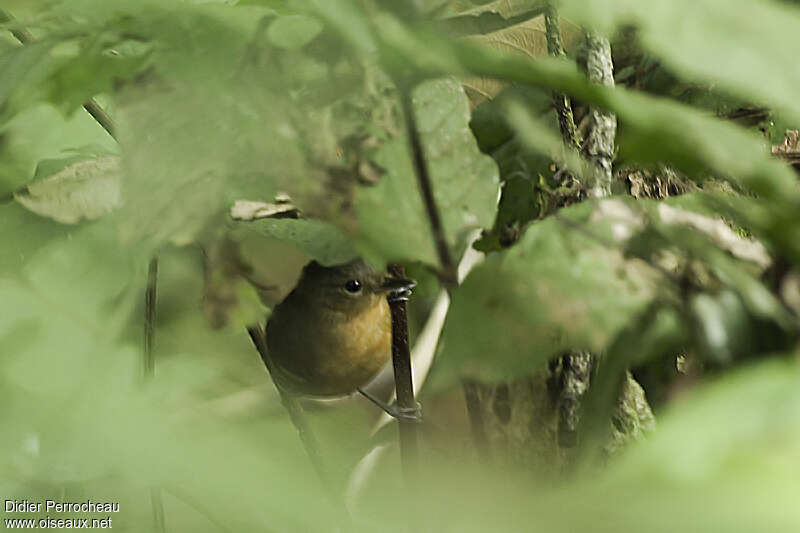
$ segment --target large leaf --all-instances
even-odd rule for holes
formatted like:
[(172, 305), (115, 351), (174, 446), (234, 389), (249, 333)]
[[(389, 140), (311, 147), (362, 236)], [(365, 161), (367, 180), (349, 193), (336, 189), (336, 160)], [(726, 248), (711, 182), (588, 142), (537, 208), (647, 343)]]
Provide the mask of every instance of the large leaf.
[(321, 23), (315, 19), (310, 17), (299, 15), (290, 15), (277, 18), (270, 25), (267, 31), (268, 38), (276, 46), (289, 49), (302, 47), (312, 40), (319, 34), (322, 29)]
[[(548, 52), (545, 18), (542, 12), (545, 4), (541, 4), (539, 11), (535, 17), (520, 21), (514, 24), (475, 36), (469, 37), (469, 41), (478, 44), (488, 45), (495, 49), (517, 54), (531, 58), (547, 56)], [(464, 83), (473, 105), (486, 99), (490, 99), (508, 85), (504, 82), (486, 77), (464, 79)], [(562, 19), (561, 24), (563, 44), (565, 50), (572, 51), (584, 36), (582, 30)], [(488, 4), (479, 8), (485, 17), (490, 13), (498, 12), (508, 17), (520, 10), (519, 6), (515, 6), (513, 2), (502, 1)], [(490, 8), (489, 12), (482, 11)], [(512, 17), (516, 19), (520, 15)]]
[[(25, 101), (31, 92), (36, 92), (35, 87), (47, 74), (52, 65), (52, 61), (49, 55), (55, 43), (49, 42), (35, 43), (25, 46), (20, 45), (7, 47), (0, 54), (0, 96), (0, 101), (5, 102), (20, 100)], [(17, 109), (5, 109), (4, 112), (9, 115)]]
[(158, 82), (131, 87), (123, 94), (119, 111), (121, 118), (120, 138), (124, 151), (123, 165), (126, 175), (123, 192), (125, 208), (119, 214), (124, 237), (135, 240), (146, 239), (156, 244), (168, 241), (184, 243), (194, 240), (200, 232), (220, 221), (227, 208), (237, 199), (265, 200), (282, 191), (290, 193), (296, 205), (304, 209), (320, 204), (318, 197), (323, 190), (320, 175), (309, 168), (298, 131), (290, 117), (298, 108), (289, 102), (288, 88), (273, 64), (260, 64), (258, 34), (264, 28), (258, 24), (260, 11), (242, 8), (192, 9), (178, 17), (188, 26), (190, 33), (181, 35), (167, 22), (178, 7), (168, 3), (168, 8), (156, 9), (136, 27), (158, 44), (151, 58), (162, 79)]
[[(496, 164), (489, 157), (481, 153), (469, 128), (470, 111), (461, 84), (452, 79), (425, 82), (414, 91), (413, 103), (436, 199), (450, 247), (456, 252), (463, 248), (467, 231), (490, 225), (496, 201), (498, 181)], [(377, 185), (358, 189), (356, 200), (359, 222), (358, 241), (361, 252), (377, 263), (393, 259), (414, 258), (432, 264), (438, 263), (428, 220), (419, 193), (406, 138), (400, 134), (386, 142), (375, 156), (375, 162), (388, 172)]]
[(558, 216), (534, 223), (516, 245), (504, 252), (492, 254), (471, 272), (461, 287), (453, 292), (451, 308), (442, 338), (442, 348), (432, 377), (436, 386), (460, 375), (491, 381), (522, 375), (544, 364), (552, 356), (563, 350), (575, 349), (602, 350), (618, 331), (653, 298), (656, 277), (650, 267), (636, 260), (626, 260), (619, 250), (606, 246), (613, 235), (640, 223), (633, 211), (618, 199), (597, 203), (585, 203), (562, 210)]
[(346, 263), (354, 259), (357, 255), (351, 239), (335, 227), (325, 222), (317, 220), (267, 218), (250, 223), (246, 223), (245, 227), (249, 226), (254, 230), (269, 237), (289, 243), (324, 265), (334, 265)]
[(117, 149), (116, 142), (86, 113), (81, 111), (66, 119), (50, 105), (39, 104), (16, 115), (4, 128), (4, 142), (0, 144), (0, 196), (4, 196), (18, 190), (35, 178), (46, 177), (42, 174), (34, 175), (37, 168), (46, 160), (63, 160), (66, 152), (78, 150), (82, 152), (86, 145), (96, 146), (98, 150), (91, 150), (98, 155), (112, 153)]
[[(105, 356), (119, 336), (138, 298), (134, 281), (143, 277), (133, 264), (134, 251), (120, 247), (115, 230), (107, 223), (89, 225), (61, 233), (50, 221), (28, 221), (26, 226), (35, 232), (13, 231), (13, 227), (4, 226), (3, 242), (13, 250), (23, 250), (27, 253), (11, 257), (0, 278), (4, 315), (0, 331), (8, 358), (2, 367), (3, 379), (25, 390), (49, 394), (65, 393), (81, 386), (83, 379), (76, 379)], [(20, 207), (11, 204), (1, 207), (6, 220), (25, 219), (15, 212)], [(38, 242), (30, 249), (24, 243), (32, 239)], [(40, 237), (49, 228), (49, 239)]]
[[(311, 191), (318, 192), (322, 183), (309, 172), (295, 132), (282, 109), (251, 86), (230, 89), (212, 82), (203, 87), (191, 86), (164, 94), (140, 91), (131, 94), (120, 110), (127, 127), (120, 132), (124, 150), (123, 165), (126, 176), (123, 189), (124, 208), (119, 213), (123, 236), (134, 240), (147, 239), (156, 244), (168, 241), (185, 243), (194, 240), (203, 229), (221, 219), (234, 200), (244, 198), (262, 200), (271, 198), (281, 191), (289, 191), (297, 205), (307, 208)], [(164, 108), (171, 110), (168, 116), (163, 115)]]

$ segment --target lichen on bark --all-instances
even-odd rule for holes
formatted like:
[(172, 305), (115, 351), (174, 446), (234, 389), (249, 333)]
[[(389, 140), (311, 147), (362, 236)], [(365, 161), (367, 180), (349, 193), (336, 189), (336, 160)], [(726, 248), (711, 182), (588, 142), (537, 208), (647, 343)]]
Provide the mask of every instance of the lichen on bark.
[[(611, 186), (613, 177), (612, 164), (615, 151), (615, 140), (617, 125), (616, 115), (608, 111), (592, 107), (589, 112), (589, 129), (584, 148), (584, 154), (598, 169), (595, 180), (589, 189), (592, 195), (596, 197), (609, 196), (612, 192)], [(610, 44), (607, 38), (589, 33), (586, 38), (586, 47), (587, 51), (586, 64), (587, 76), (591, 82), (608, 87), (614, 87), (613, 63)]]

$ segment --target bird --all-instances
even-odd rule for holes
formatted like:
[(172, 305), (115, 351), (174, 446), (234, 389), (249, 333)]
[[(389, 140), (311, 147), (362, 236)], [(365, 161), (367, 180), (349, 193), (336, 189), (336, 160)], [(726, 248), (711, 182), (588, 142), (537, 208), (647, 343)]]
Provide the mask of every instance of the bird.
[(321, 398), (342, 397), (359, 391), (372, 400), (361, 388), (375, 376), (390, 357), (392, 346), (392, 322), (387, 296), (391, 294), (408, 294), (416, 283), (412, 280), (378, 272), (360, 258), (345, 264), (325, 267), (314, 260), (306, 265), (296, 286), (273, 310), (266, 324), (266, 345), (273, 378), (279, 387), (293, 394)]

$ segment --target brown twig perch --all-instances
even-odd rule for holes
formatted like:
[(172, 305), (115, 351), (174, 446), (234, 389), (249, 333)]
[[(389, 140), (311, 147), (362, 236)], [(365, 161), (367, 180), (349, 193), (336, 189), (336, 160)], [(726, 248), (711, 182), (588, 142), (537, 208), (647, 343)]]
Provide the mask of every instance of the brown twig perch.
[[(419, 407), (415, 399), (411, 366), (408, 330), (406, 296), (390, 294), (389, 299), (392, 324), (392, 359), (398, 409), (407, 412), (417, 412)], [(406, 476), (412, 476), (418, 459), (417, 422), (400, 417), (399, 424), (401, 459)], [(389, 266), (389, 273), (396, 277), (405, 278), (405, 272), (401, 265), (394, 264)]]
[(456, 267), (451, 255), (439, 210), (435, 198), (432, 184), (413, 108), (411, 89), (407, 86), (401, 86), (401, 102), (408, 139), (412, 154), (414, 168), (421, 196), (426, 210), (434, 241), (441, 265), (440, 279), (446, 287), (451, 288), (457, 284), (457, 276)]

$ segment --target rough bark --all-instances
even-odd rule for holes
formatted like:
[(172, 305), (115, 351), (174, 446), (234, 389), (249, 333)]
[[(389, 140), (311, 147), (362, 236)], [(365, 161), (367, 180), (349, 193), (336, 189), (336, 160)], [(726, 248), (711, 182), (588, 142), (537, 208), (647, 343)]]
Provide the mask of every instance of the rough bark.
[[(610, 196), (613, 175), (612, 166), (615, 148), (615, 140), (617, 125), (616, 117), (613, 113), (592, 107), (589, 112), (589, 131), (586, 138), (584, 149), (584, 154), (597, 168), (594, 182), (589, 188), (592, 195), (596, 197)], [(588, 33), (586, 40), (587, 44), (587, 59), (586, 66), (588, 79), (594, 83), (608, 87), (614, 87), (613, 64), (609, 39)]]
[[(553, 94), (554, 105), (558, 118), (559, 126), (563, 138), (566, 144), (575, 149), (579, 149), (582, 143), (579, 132), (575, 124), (571, 102), (569, 98), (566, 94), (557, 92)], [(548, 50), (549, 55), (555, 57), (563, 57), (565, 53), (563, 45), (559, 20), (558, 12), (552, 5), (548, 5), (545, 10), (545, 20)]]

